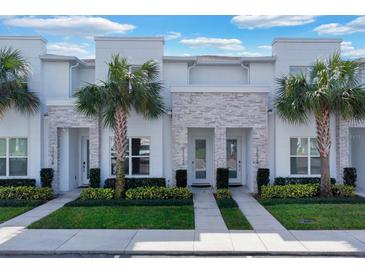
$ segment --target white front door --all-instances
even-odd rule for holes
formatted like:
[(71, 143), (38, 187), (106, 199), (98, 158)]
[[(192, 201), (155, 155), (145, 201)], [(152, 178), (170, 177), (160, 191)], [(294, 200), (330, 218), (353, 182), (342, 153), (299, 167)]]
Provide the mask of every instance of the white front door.
[(231, 137), (227, 137), (226, 143), (227, 157), (227, 167), (229, 170), (229, 183), (242, 183), (241, 178), (242, 163), (241, 154), (242, 156), (241, 147), (241, 142), (240, 138)]
[(81, 139), (81, 180), (80, 185), (88, 185), (89, 183), (89, 172), (90, 168), (89, 143), (89, 138), (86, 136), (82, 136)]
[(192, 149), (193, 156), (191, 165), (193, 184), (205, 184), (209, 183), (210, 184), (209, 180), (211, 176), (210, 175), (210, 166), (209, 162), (210, 158), (209, 142), (209, 138), (203, 137), (197, 137), (193, 139), (193, 151)]

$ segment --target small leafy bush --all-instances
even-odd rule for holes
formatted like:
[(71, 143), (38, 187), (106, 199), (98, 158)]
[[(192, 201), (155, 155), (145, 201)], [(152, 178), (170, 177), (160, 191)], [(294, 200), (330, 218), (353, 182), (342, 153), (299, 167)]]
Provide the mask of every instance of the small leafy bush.
[(66, 204), (65, 206), (70, 207), (82, 207), (105, 206), (172, 206), (189, 205), (193, 205), (193, 199), (172, 200), (174, 199), (168, 200), (132, 200), (120, 199), (98, 200), (85, 200), (77, 199)]
[[(165, 178), (151, 178), (147, 177), (149, 178), (125, 178), (126, 183), (125, 188), (127, 190), (132, 188), (143, 187), (148, 187), (152, 186), (161, 187), (166, 187), (166, 183)], [(104, 188), (108, 188), (115, 189), (115, 178), (109, 178), (105, 180), (104, 184)]]
[(52, 187), (52, 183), (54, 175), (54, 170), (51, 168), (42, 168), (40, 172), (40, 178), (42, 187)]
[(174, 187), (170, 188), (166, 187), (140, 187), (138, 188), (130, 189), (126, 191), (126, 199), (158, 199), (162, 200), (169, 199), (174, 199), (178, 200), (183, 199), (190, 199), (192, 198), (192, 194), (189, 190), (188, 188), (182, 188)]
[(318, 195), (319, 193), (319, 184), (290, 184), (288, 185), (276, 185), (272, 186), (268, 185), (266, 186), (262, 186), (261, 193), (261, 198), (263, 199), (282, 198), (297, 198), (314, 197)]
[(53, 198), (53, 192), (51, 188), (40, 188), (29, 186), (20, 186), (18, 187), (0, 187), (0, 200), (49, 200)]
[(257, 181), (258, 192), (261, 193), (261, 190), (262, 186), (267, 185), (269, 184), (270, 180), (270, 170), (267, 168), (258, 168), (257, 173), (256, 181)]
[(175, 176), (176, 182), (176, 186), (179, 187), (187, 187), (187, 170), (185, 169), (179, 169), (181, 170), (176, 170), (176, 174)]
[(354, 197), (355, 195), (355, 186), (349, 185), (333, 185), (332, 188), (332, 192), (334, 196), (345, 197)]
[(216, 175), (216, 185), (217, 189), (221, 189), (228, 188), (229, 180), (229, 169), (227, 168), (217, 168)]
[(100, 168), (91, 168), (90, 171), (90, 187), (93, 188), (99, 188), (100, 186)]
[(13, 179), (0, 179), (0, 187), (11, 187), (28, 186), (35, 187), (36, 185), (36, 181), (35, 179), (25, 178), (18, 178), (20, 179), (15, 178)]
[(87, 189), (83, 189), (80, 194), (80, 200), (108, 200), (113, 198), (114, 191), (111, 189), (93, 188), (85, 188)]
[(232, 198), (231, 195), (231, 193), (229, 189), (217, 189), (216, 193), (215, 194), (216, 199), (220, 200), (223, 199), (228, 199)]
[(357, 176), (357, 172), (356, 168), (355, 168), (347, 167), (349, 168), (344, 168), (343, 173), (343, 180), (345, 185), (356, 187)]
[[(274, 180), (274, 185), (279, 185), (298, 184), (319, 184), (321, 179), (319, 178), (321, 177), (276, 177)], [(331, 183), (334, 184), (336, 183), (336, 179), (335, 178), (331, 178)]]

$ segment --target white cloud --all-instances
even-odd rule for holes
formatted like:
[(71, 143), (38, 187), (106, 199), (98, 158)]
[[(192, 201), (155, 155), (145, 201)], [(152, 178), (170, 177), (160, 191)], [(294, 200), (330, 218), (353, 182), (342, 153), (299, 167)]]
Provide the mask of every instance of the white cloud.
[(47, 52), (51, 54), (66, 55), (76, 56), (80, 58), (91, 58), (93, 57), (89, 50), (89, 45), (87, 44), (75, 44), (63, 42), (59, 42), (57, 43), (49, 43), (47, 46)]
[(365, 32), (365, 16), (361, 16), (345, 24), (334, 23), (324, 24), (320, 25), (313, 30), (320, 34), (324, 34), (341, 35), (350, 34), (354, 33)]
[(47, 18), (42, 18), (35, 16), (24, 16), (20, 17), (13, 17), (3, 18), (3, 23), (8, 26), (28, 28), (33, 28), (40, 33), (44, 33), (58, 35), (91, 37), (97, 35), (103, 35), (111, 33), (125, 33), (134, 29), (136, 26), (129, 24), (123, 24), (109, 20), (105, 18), (93, 16), (55, 16)]
[(180, 38), (183, 35), (179, 32), (175, 32), (171, 31), (172, 32), (167, 32), (165, 36), (165, 40), (172, 40)]
[(354, 58), (363, 57), (365, 56), (365, 47), (361, 48), (356, 48), (353, 46), (351, 41), (343, 41), (341, 44), (341, 54), (346, 57)]
[(193, 48), (204, 47), (214, 48), (222, 50), (238, 51), (243, 50), (245, 49), (242, 43), (239, 39), (235, 39), (215, 38), (202, 37), (198, 37), (196, 38), (188, 39), (184, 39), (180, 40), (181, 45), (182, 44)]
[(240, 28), (244, 29), (267, 28), (289, 26), (296, 26), (311, 23), (315, 21), (315, 16), (307, 16), (299, 15), (295, 16), (279, 15), (239, 15), (241, 16), (236, 16), (232, 18), (231, 22)]
[(257, 47), (260, 49), (267, 50), (272, 50), (272, 46), (270, 45), (261, 45)]

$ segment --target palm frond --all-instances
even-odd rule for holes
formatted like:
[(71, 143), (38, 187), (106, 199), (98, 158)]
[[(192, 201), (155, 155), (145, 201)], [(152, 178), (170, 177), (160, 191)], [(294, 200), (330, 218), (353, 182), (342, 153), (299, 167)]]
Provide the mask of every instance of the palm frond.
[(10, 48), (9, 46), (4, 48), (0, 48), (0, 82), (14, 81), (21, 82), (25, 82), (28, 80), (30, 73), (30, 66), (19, 50)]
[(99, 115), (102, 108), (104, 104), (104, 99), (105, 90), (103, 85), (90, 84), (86, 86), (79, 89), (74, 95), (74, 96), (77, 100), (76, 101), (76, 109), (80, 112), (89, 117), (94, 117)]

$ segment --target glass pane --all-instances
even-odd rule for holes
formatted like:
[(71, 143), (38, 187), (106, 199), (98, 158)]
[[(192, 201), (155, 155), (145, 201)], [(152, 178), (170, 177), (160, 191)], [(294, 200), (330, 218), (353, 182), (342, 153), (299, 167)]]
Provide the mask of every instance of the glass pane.
[(27, 174), (27, 158), (10, 158), (9, 161), (9, 175), (12, 176), (26, 176)]
[(148, 175), (149, 173), (149, 157), (135, 157), (137, 158), (132, 158), (132, 175)]
[(87, 149), (87, 154), (86, 158), (87, 157), (86, 161), (87, 175), (87, 179), (91, 178), (90, 177), (90, 163), (89, 159), (90, 155), (88, 154), (90, 154), (89, 149), (90, 143), (88, 139), (86, 145), (87, 146), (86, 151)]
[(12, 138), (10, 139), (9, 140), (9, 155), (12, 156), (27, 156), (27, 139), (25, 138)]
[(237, 140), (235, 139), (230, 139), (232, 140), (227, 139), (227, 167), (229, 170), (229, 178), (237, 178)]
[(132, 138), (132, 156), (149, 156), (150, 154), (150, 142), (149, 138)]
[(0, 158), (0, 176), (6, 176), (6, 158)]
[(206, 140), (204, 139), (199, 139), (195, 140), (195, 175), (197, 179), (205, 179), (206, 177)]
[(290, 151), (291, 155), (297, 155), (304, 156), (308, 155), (308, 139), (306, 138), (291, 138), (290, 141)]
[(2, 138), (1, 140), (0, 138), (0, 156), (6, 156), (6, 139)]
[(318, 156), (319, 156), (319, 152), (317, 146), (317, 139), (315, 138), (311, 138), (310, 141), (310, 151), (311, 155)]
[[(116, 175), (116, 158), (114, 157), (112, 158), (111, 159), (111, 175)], [(126, 176), (129, 175), (129, 163), (128, 158), (126, 158), (124, 163), (125, 169), (124, 171)]]
[(306, 157), (291, 157), (291, 174), (308, 174), (308, 158)]
[(311, 172), (312, 176), (314, 174), (320, 174), (320, 158), (318, 157), (311, 157)]

